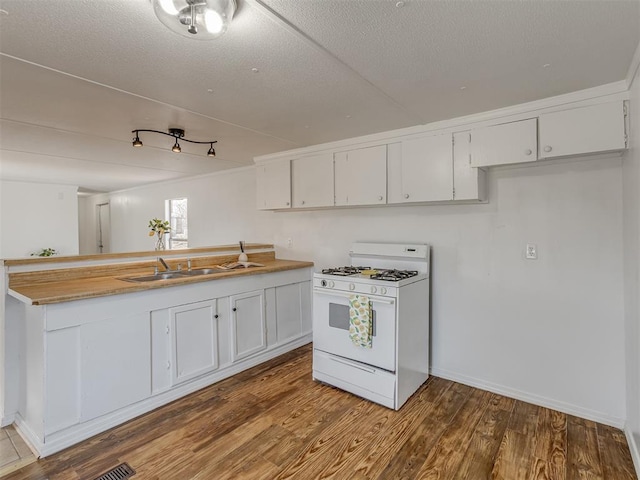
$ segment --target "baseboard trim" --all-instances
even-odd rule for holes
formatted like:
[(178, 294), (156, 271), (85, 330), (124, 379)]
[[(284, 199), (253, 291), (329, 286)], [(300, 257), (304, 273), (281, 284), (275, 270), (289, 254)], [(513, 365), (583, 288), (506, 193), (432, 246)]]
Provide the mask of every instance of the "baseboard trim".
[(0, 428), (2, 428), (10, 425), (14, 423), (16, 418), (16, 413), (11, 413), (0, 418)]
[(571, 404), (522, 391), (501, 385), (476, 379), (457, 372), (431, 367), (430, 372), (432, 375), (505, 396), (543, 407), (548, 408), (593, 421), (618, 428), (622, 430), (625, 424), (625, 419), (612, 416)]
[(131, 405), (89, 421), (69, 427), (61, 431), (47, 435), (44, 442), (33, 433), (21, 416), (17, 413), (15, 425), (20, 434), (33, 446), (39, 457), (48, 456), (121, 424), (201, 389), (295, 349), (312, 342), (312, 334), (310, 333), (285, 344), (226, 367), (194, 380)]
[(632, 431), (627, 424), (624, 429), (625, 434), (632, 458), (637, 476), (640, 478), (640, 452), (639, 448)]

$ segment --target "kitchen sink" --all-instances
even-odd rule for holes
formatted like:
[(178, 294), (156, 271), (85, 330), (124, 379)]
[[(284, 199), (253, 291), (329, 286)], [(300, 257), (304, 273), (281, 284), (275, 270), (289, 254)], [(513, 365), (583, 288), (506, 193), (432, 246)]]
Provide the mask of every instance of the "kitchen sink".
[(153, 275), (149, 275), (137, 277), (123, 277), (118, 279), (131, 282), (153, 282), (158, 281), (185, 277), (186, 272), (164, 272)]
[(190, 276), (194, 276), (214, 274), (222, 273), (228, 270), (226, 270), (215, 268), (202, 268), (200, 269), (195, 269), (188, 271), (186, 271), (180, 272), (184, 275)]

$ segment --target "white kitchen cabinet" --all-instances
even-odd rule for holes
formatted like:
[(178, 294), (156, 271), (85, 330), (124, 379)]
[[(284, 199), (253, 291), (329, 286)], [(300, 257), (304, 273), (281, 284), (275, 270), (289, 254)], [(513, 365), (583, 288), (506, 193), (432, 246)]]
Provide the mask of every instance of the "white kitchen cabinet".
[(486, 198), (486, 175), (483, 169), (471, 166), (471, 156), (470, 149), (471, 135), (469, 130), (464, 132), (458, 132), (453, 134), (453, 172), (454, 200), (471, 200), (484, 201)]
[[(20, 430), (43, 457), (49, 455), (190, 393), (305, 344), (311, 342), (311, 267), (178, 285), (166, 288), (42, 305), (23, 304), (10, 295), (5, 298), (16, 306), (17, 337), (20, 341), (22, 354), (16, 367), (21, 373), (21, 397), (15, 414), (21, 418)], [(268, 304), (269, 324), (265, 323)]]
[(599, 153), (626, 149), (624, 105), (622, 101), (618, 101), (555, 112), (540, 115), (538, 120), (540, 149), (539, 158), (550, 158), (589, 153)]
[(298, 338), (304, 333), (309, 333), (311, 330), (311, 324), (308, 320), (312, 317), (310, 309), (311, 303), (310, 296), (311, 290), (311, 286), (310, 282), (302, 282), (275, 287), (275, 308), (277, 339), (278, 344)]
[(292, 160), (291, 170), (292, 184), (292, 204), (294, 208), (302, 208), (325, 207), (334, 205), (334, 170), (333, 153), (325, 153), (323, 154), (315, 155), (299, 158)]
[(175, 307), (169, 310), (170, 319), (171, 359), (169, 365), (171, 373), (171, 384), (176, 385), (217, 369), (219, 365), (218, 320), (217, 300), (209, 300), (207, 301)]
[(388, 170), (389, 182), (388, 186), (389, 190), (388, 203), (405, 203), (439, 201), (453, 200), (453, 163), (452, 140), (451, 134), (435, 135), (404, 140), (398, 144), (389, 144), (389, 159)]
[(266, 335), (265, 308), (264, 303), (264, 290), (260, 290), (230, 296), (231, 314), (231, 348), (232, 361), (237, 361), (263, 350), (267, 348)]
[[(86, 421), (108, 413), (151, 396), (151, 364), (150, 317), (148, 312), (131, 315), (126, 315), (106, 321), (92, 322), (79, 327), (79, 340), (77, 344), (80, 348), (78, 360), (80, 373), (77, 392), (80, 396), (80, 422)], [(67, 375), (67, 371), (58, 371), (57, 374)]]
[(290, 159), (282, 159), (277, 161), (256, 165), (256, 172), (257, 198), (257, 208), (266, 210), (275, 209), (285, 209), (291, 207), (291, 163)]
[(537, 118), (479, 128), (471, 130), (471, 167), (480, 167), (537, 161)]
[(382, 145), (357, 149), (334, 154), (335, 166), (335, 206), (386, 204), (387, 193), (387, 145)]

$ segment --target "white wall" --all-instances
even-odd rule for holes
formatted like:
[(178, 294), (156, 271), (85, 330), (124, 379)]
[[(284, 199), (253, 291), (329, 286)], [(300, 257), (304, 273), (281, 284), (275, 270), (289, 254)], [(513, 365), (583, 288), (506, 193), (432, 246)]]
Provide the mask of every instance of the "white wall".
[[(625, 378), (622, 267), (622, 192), (621, 159), (617, 157), (523, 167), (502, 167), (489, 172), (490, 204), (478, 205), (455, 205), (337, 209), (302, 212), (258, 212), (255, 208), (255, 171), (243, 169), (180, 182), (119, 192), (111, 196), (112, 233), (121, 239), (120, 247), (131, 250), (153, 248), (145, 229), (149, 218), (163, 214), (163, 199), (183, 195), (189, 198), (190, 237), (199, 245), (231, 243), (239, 239), (276, 243), (278, 257), (314, 260), (317, 268), (348, 263), (348, 249), (353, 240), (426, 242), (433, 245), (432, 258), (432, 363), (435, 373), (619, 426), (625, 418)], [(524, 260), (524, 249), (527, 242), (538, 244), (539, 260)], [(288, 237), (294, 242), (291, 250), (286, 247)]]
[(640, 69), (636, 74), (630, 90), (629, 124), (630, 128), (630, 147), (623, 160), (624, 196), (624, 277), (625, 323), (626, 381), (626, 396), (627, 414), (626, 431), (636, 467), (640, 471), (640, 307), (640, 285), (639, 281), (640, 269), (640, 110)]
[(52, 248), (64, 255), (79, 254), (77, 186), (71, 186), (20, 182), (0, 181), (0, 258), (28, 257), (32, 253), (45, 248)]

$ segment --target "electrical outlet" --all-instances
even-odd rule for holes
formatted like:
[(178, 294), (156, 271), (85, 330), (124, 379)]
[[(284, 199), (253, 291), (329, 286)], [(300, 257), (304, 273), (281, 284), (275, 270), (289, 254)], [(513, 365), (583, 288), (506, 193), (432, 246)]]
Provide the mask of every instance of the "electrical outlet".
[(537, 248), (536, 244), (527, 244), (526, 247), (526, 259), (537, 259)]
[(293, 244), (292, 238), (288, 238), (287, 241), (287, 248), (292, 248), (292, 244)]

